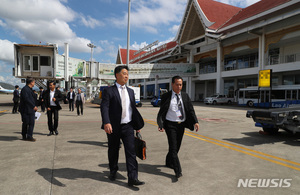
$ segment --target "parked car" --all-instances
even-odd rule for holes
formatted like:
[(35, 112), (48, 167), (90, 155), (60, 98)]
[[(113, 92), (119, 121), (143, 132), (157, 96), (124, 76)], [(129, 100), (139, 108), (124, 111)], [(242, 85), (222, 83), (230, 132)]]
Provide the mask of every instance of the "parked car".
[(221, 104), (232, 104), (234, 102), (234, 98), (229, 98), (225, 95), (213, 95), (204, 99), (204, 103), (208, 105), (209, 104), (214, 104), (212, 105)]

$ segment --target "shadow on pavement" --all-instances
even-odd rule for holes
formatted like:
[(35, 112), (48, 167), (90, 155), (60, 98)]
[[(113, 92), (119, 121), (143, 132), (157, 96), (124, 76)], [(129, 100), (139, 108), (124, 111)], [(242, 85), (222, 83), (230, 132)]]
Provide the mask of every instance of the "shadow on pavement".
[(0, 136), (0, 141), (11, 141), (20, 140), (20, 138), (19, 137), (11, 136)]
[[(171, 182), (175, 182), (177, 181), (174, 175), (175, 175), (162, 172), (160, 168), (164, 168), (166, 166), (162, 165), (154, 165), (139, 163), (138, 167), (138, 171), (141, 172), (143, 172), (148, 174), (152, 174), (157, 176), (161, 176), (169, 178), (173, 181)], [(120, 171), (126, 172), (126, 163), (119, 163), (119, 171)], [(99, 164), (100, 167), (108, 168), (108, 164)], [(143, 180), (142, 177), (141, 180)]]
[(54, 169), (54, 170), (47, 168), (42, 168), (35, 171), (50, 183), (57, 186), (63, 187), (67, 186), (58, 180), (60, 178), (71, 180), (76, 180), (82, 178), (86, 178), (102, 182), (112, 183), (123, 187), (126, 187), (132, 190), (137, 191), (140, 189), (136, 187), (129, 187), (127, 184), (127, 179), (125, 182), (119, 180), (125, 180), (126, 178), (118, 174), (117, 177), (118, 179), (114, 181), (113, 182), (108, 179), (109, 172), (107, 171), (102, 172), (98, 172), (86, 170), (81, 170), (72, 168), (68, 168)]
[(103, 142), (91, 141), (68, 141), (69, 143), (82, 144), (91, 145), (95, 146), (108, 147), (107, 142)]
[(281, 131), (274, 135), (262, 135), (257, 132), (253, 132), (241, 133), (243, 134), (247, 136), (248, 137), (238, 138), (232, 138), (222, 139), (224, 140), (242, 145), (249, 146), (261, 145), (266, 144), (274, 144), (279, 142), (283, 142), (283, 144), (286, 144), (292, 146), (300, 146), (300, 135), (298, 134), (294, 134), (296, 135), (286, 132)]

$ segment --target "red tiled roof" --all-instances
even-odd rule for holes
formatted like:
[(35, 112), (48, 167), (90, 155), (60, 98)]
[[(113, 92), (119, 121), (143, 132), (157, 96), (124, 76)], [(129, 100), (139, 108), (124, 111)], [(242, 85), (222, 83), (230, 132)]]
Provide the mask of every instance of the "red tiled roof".
[[(129, 55), (129, 59), (132, 60), (130, 63), (131, 64), (137, 63), (141, 61), (152, 57), (153, 56), (159, 55), (160, 53), (163, 54), (164, 52), (169, 50), (177, 46), (177, 43), (174, 41), (173, 41), (160, 46), (156, 48), (151, 51), (145, 52), (147, 51), (143, 51), (138, 54), (134, 55), (135, 52), (137, 52), (137, 50), (130, 50)], [(127, 62), (127, 49), (120, 49), (120, 57), (122, 61), (121, 63), (126, 64)]]
[(288, 2), (292, 0), (260, 0), (260, 1), (250, 6), (243, 9), (229, 21), (222, 27), (225, 27), (231, 25), (246, 19), (261, 13), (269, 10), (273, 8)]
[(241, 10), (241, 8), (226, 4), (222, 3), (212, 0), (197, 0), (200, 7), (207, 18), (210, 22), (215, 22), (208, 28), (215, 30), (217, 29), (229, 20), (236, 14)]

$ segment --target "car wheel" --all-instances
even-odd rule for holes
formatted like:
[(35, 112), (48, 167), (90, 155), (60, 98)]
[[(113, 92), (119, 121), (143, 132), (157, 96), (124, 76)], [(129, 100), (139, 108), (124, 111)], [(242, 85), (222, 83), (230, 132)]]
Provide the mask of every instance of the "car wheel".
[(253, 107), (254, 105), (253, 101), (248, 101), (247, 104), (248, 107)]
[(232, 104), (231, 100), (230, 100), (226, 103), (230, 105), (231, 104)]
[(217, 103), (217, 101), (213, 101), (213, 105), (216, 105)]

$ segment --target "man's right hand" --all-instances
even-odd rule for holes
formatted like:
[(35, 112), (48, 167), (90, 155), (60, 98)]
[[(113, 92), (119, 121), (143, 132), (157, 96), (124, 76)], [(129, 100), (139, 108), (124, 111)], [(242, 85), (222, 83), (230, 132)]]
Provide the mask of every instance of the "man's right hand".
[(158, 131), (163, 132), (164, 132), (164, 128), (159, 128), (158, 126)]
[(113, 131), (112, 132), (112, 127), (110, 123), (104, 125), (104, 129), (107, 134), (111, 134)]
[(37, 111), (39, 109), (36, 107), (34, 107), (34, 111)]
[(47, 110), (50, 111), (52, 109), (48, 107)]

